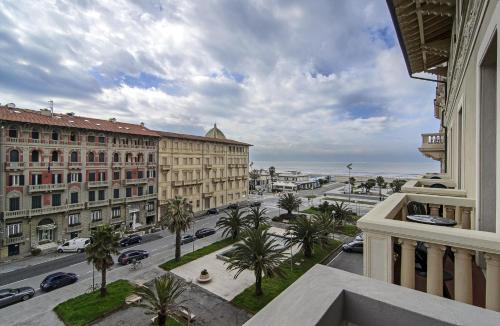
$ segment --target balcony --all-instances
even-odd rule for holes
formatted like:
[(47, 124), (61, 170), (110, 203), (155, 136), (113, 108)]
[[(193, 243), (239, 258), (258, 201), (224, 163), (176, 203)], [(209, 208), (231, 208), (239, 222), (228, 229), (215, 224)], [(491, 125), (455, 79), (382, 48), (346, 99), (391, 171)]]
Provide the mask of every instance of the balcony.
[(420, 152), (426, 156), (431, 158), (435, 160), (441, 161), (444, 159), (445, 151), (445, 138), (444, 134), (440, 133), (430, 133), (426, 134), (422, 134), (422, 145), (419, 149)]
[(183, 185), (185, 186), (201, 184), (202, 182), (202, 180), (200, 179), (196, 179), (192, 180), (183, 180)]
[(113, 162), (111, 164), (113, 169), (114, 168), (121, 168), (125, 166), (125, 163), (121, 162)]
[(212, 169), (213, 167), (213, 165), (211, 164), (206, 164), (203, 166), (207, 169)]
[(126, 198), (114, 198), (111, 200), (112, 204), (120, 204), (125, 202)]
[(29, 185), (28, 188), (29, 193), (42, 192), (61, 191), (62, 191), (66, 189), (66, 184), (62, 183), (58, 183), (60, 184), (45, 184), (33, 185)]
[(148, 195), (136, 196), (130, 197), (126, 197), (126, 201), (127, 203), (132, 202), (143, 201), (147, 200), (156, 199), (157, 194), (146, 194)]
[(25, 165), (25, 163), (23, 162), (5, 162), (5, 169), (11, 171), (20, 170), (24, 169)]
[(182, 186), (183, 185), (183, 181), (182, 180), (179, 180), (175, 181), (171, 181), (171, 186), (174, 187)]
[(161, 166), (160, 164), (161, 171), (166, 172), (171, 170), (172, 166), (169, 164), (162, 164)]
[(87, 187), (88, 189), (92, 188), (107, 187), (109, 186), (109, 182), (107, 181), (88, 181), (87, 183)]
[(85, 164), (89, 167), (106, 167), (108, 164), (108, 162), (88, 162)]
[(458, 189), (456, 189), (456, 184), (453, 180), (449, 179), (441, 179), (419, 178), (421, 179), (408, 180), (402, 188), (402, 192), (407, 193), (423, 194), (432, 195), (444, 196), (461, 197), (466, 197), (466, 191)]
[(14, 218), (24, 217), (28, 216), (29, 212), (29, 210), (25, 209), (27, 210), (6, 211), (5, 210), (4, 215), (5, 219)]
[(29, 162), (29, 167), (34, 168), (46, 168), (48, 163), (44, 162)]
[(68, 169), (82, 169), (83, 164), (81, 163), (83, 162), (68, 162)]
[(15, 244), (24, 242), (24, 238), (22, 234), (21, 232), (21, 234), (11, 235), (8, 236), (5, 241), (6, 243), (6, 245)]
[(67, 210), (75, 210), (84, 209), (85, 205), (85, 203), (71, 203), (73, 204), (68, 204), (67, 206)]
[(87, 207), (89, 208), (93, 208), (97, 207), (106, 206), (109, 204), (109, 200), (99, 200), (95, 201), (90, 201), (87, 203)]
[(33, 216), (43, 215), (48, 214), (52, 214), (56, 213), (65, 212), (67, 209), (67, 205), (62, 205), (58, 206), (49, 206), (41, 208), (34, 209), (30, 210), (30, 215)]
[(129, 167), (144, 166), (145, 166), (145, 162), (125, 162), (125, 166)]
[(137, 179), (128, 179), (124, 180), (124, 184), (127, 185), (143, 184), (148, 182), (148, 179), (146, 178), (139, 178)]
[(81, 231), (83, 229), (83, 225), (82, 227), (81, 223), (77, 223), (69, 225), (68, 224), (67, 231), (68, 233), (77, 231)]
[[(459, 197), (398, 193), (392, 195), (376, 206), (356, 223), (364, 232), (364, 274), (369, 277), (436, 295), (483, 307), (500, 312), (500, 234), (476, 230), (476, 200)], [(457, 226), (451, 227), (414, 223), (407, 220), (409, 202), (422, 203), (431, 216), (442, 216), (457, 221)], [(420, 263), (416, 264), (417, 256), (424, 257)]]
[(214, 193), (212, 192), (204, 192), (203, 195), (204, 199), (205, 198), (213, 197)]

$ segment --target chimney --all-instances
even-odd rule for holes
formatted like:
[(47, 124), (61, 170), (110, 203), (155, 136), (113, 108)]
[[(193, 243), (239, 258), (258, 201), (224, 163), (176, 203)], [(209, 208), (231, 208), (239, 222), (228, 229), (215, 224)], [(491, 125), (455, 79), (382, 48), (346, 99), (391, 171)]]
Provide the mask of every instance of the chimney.
[(114, 118), (109, 118), (109, 121), (115, 123), (116, 122), (116, 118), (112, 117)]
[(42, 109), (40, 109), (41, 114), (45, 116), (52, 116), (52, 111), (50, 109), (46, 108)]
[(143, 121), (142, 123), (141, 121), (140, 126), (143, 127), (145, 126)]

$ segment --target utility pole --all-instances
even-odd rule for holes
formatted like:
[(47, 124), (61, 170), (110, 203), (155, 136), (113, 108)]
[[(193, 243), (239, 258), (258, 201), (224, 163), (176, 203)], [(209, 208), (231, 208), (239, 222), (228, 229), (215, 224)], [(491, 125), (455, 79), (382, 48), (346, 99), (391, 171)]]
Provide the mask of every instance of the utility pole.
[(349, 204), (351, 201), (351, 195), (353, 184), (352, 186), (350, 182), (351, 177), (352, 163), (350, 163), (347, 165), (348, 171), (348, 176), (349, 174), (348, 181), (349, 187), (348, 196)]

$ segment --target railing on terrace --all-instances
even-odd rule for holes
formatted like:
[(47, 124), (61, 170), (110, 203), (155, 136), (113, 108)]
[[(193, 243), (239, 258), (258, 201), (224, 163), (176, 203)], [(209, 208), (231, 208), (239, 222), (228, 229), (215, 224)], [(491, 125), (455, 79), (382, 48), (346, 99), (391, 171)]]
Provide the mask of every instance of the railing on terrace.
[(467, 194), (465, 190), (456, 189), (456, 184), (453, 180), (447, 179), (436, 179), (420, 178), (407, 181), (402, 188), (402, 192), (407, 193), (425, 194), (432, 195), (445, 196), (462, 197), (466, 197)]
[[(371, 211), (358, 221), (357, 225), (364, 231), (364, 272), (366, 276), (411, 288), (418, 288), (432, 294), (443, 296), (443, 289), (451, 289), (447, 296), (458, 301), (483, 306), (491, 310), (500, 311), (500, 234), (475, 230), (475, 200), (457, 197), (398, 193), (389, 197), (383, 202), (374, 207)], [(428, 206), (431, 215), (436, 216), (440, 215), (456, 220), (457, 227), (436, 226), (406, 221), (408, 202), (417, 202)], [(427, 266), (424, 275), (416, 271), (416, 247), (426, 252), (426, 259), (423, 263)], [(473, 283), (473, 275), (477, 280)], [(481, 270), (485, 270), (484, 277)]]

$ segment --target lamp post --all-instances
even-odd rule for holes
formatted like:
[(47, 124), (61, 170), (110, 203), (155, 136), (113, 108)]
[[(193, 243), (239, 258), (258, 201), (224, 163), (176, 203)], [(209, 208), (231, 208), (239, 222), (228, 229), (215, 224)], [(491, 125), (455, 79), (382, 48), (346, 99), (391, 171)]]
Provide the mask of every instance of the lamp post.
[(349, 204), (351, 201), (351, 195), (353, 184), (352, 186), (350, 182), (351, 177), (352, 163), (350, 163), (346, 166), (348, 169), (348, 179), (349, 189), (348, 196)]

